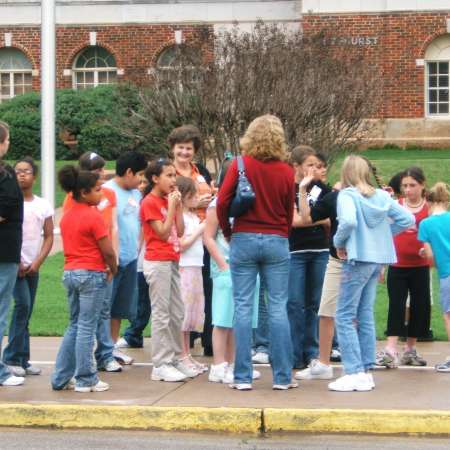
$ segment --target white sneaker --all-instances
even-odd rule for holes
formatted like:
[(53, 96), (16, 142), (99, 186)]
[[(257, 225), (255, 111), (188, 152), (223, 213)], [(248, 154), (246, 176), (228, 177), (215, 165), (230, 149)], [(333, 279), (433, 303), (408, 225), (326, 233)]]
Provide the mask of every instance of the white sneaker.
[(174, 363), (173, 366), (179, 371), (183, 374), (190, 378), (193, 378), (199, 375), (200, 372), (196, 369), (194, 365), (187, 364), (185, 360), (179, 360)]
[(118, 339), (114, 346), (114, 348), (118, 349), (123, 348), (130, 348), (130, 346), (126, 340), (126, 339), (122, 337)]
[(13, 375), (17, 377), (23, 377), (26, 375), (26, 371), (21, 366), (7, 365), (8, 368)]
[(374, 379), (372, 374), (367, 372), (366, 374), (365, 372), (365, 374), (370, 386), (371, 386), (371, 389), (373, 389), (375, 388), (375, 384)]
[[(230, 384), (232, 384), (234, 380), (234, 364), (229, 364), (227, 368), (223, 383)], [(258, 371), (253, 369), (252, 374), (252, 380), (257, 380), (261, 378), (261, 373)]]
[(67, 383), (62, 389), (63, 390), (74, 390), (75, 388), (76, 383), (75, 378), (71, 378)]
[(359, 372), (361, 373), (345, 375), (337, 379), (333, 382), (329, 383), (328, 388), (333, 391), (346, 392), (358, 391), (359, 392), (368, 391), (372, 390), (372, 386), (370, 383), (368, 378), (364, 372)]
[(333, 369), (331, 365), (322, 364), (319, 360), (315, 359), (311, 361), (311, 362), (308, 368), (301, 370), (296, 372), (295, 379), (301, 380), (322, 379), (320, 380), (333, 379)]
[(253, 363), (262, 364), (269, 364), (269, 355), (266, 353), (261, 352), (257, 352), (254, 356), (253, 354), (252, 361)]
[(108, 390), (110, 388), (109, 384), (100, 380), (95, 385), (89, 386), (76, 386), (75, 384), (74, 391), (77, 392), (81, 393), (96, 392), (102, 392)]
[(30, 365), (31, 366), (26, 367), (25, 370), (26, 375), (32, 375), (34, 376), (39, 375), (42, 373), (42, 369), (38, 367)]
[(102, 370), (108, 372), (121, 372), (122, 370), (122, 366), (114, 359), (110, 361), (103, 367), (100, 367), (99, 370)]
[(186, 380), (188, 377), (173, 366), (168, 364), (164, 364), (159, 367), (154, 367), (152, 371), (151, 378), (154, 382), (155, 381), (178, 382)]
[(132, 364), (134, 360), (133, 358), (117, 349), (114, 349), (113, 352), (113, 357), (120, 362), (125, 365), (130, 365)]
[(252, 390), (252, 385), (249, 383), (231, 383), (233, 384), (229, 384), (229, 386), (230, 388), (242, 391)]
[(295, 388), (298, 388), (299, 384), (295, 382), (291, 382), (291, 383), (285, 385), (279, 384), (274, 384), (273, 386), (273, 390), (287, 390)]
[(224, 362), (219, 364), (215, 365), (212, 364), (210, 367), (210, 371), (208, 376), (208, 380), (211, 382), (220, 383), (225, 383), (225, 381), (224, 381), (227, 371), (228, 363)]
[(12, 375), (11, 376), (1, 383), (0, 384), (3, 386), (11, 387), (14, 386), (18, 386), (24, 384), (25, 379), (23, 378), (25, 377), (19, 377)]

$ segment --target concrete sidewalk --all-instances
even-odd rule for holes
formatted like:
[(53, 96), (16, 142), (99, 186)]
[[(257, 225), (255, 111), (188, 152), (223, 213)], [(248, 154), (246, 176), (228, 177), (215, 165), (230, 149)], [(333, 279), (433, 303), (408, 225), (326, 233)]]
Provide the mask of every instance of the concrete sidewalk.
[[(433, 369), (434, 364), (445, 359), (450, 346), (446, 343), (419, 343), (419, 352), (429, 362), (425, 368), (401, 368), (394, 370), (379, 369), (373, 372), (377, 388), (371, 392), (339, 393), (327, 391), (327, 381), (302, 381), (298, 389), (286, 391), (273, 391), (270, 366), (258, 366), (263, 378), (253, 383), (253, 391), (243, 392), (235, 391), (224, 385), (208, 382), (207, 373), (184, 383), (168, 383), (151, 381), (150, 339), (146, 340), (144, 348), (125, 350), (135, 358), (135, 365), (124, 367), (123, 373), (100, 373), (101, 379), (111, 384), (111, 390), (101, 393), (81, 394), (70, 391), (51, 391), (49, 380), (60, 338), (32, 338), (32, 353), (33, 363), (43, 368), (42, 376), (27, 377), (25, 386), (15, 388), (0, 388), (0, 424), (69, 427), (204, 430), (241, 432), (298, 431), (450, 434), (450, 373), (436, 373)], [(341, 368), (336, 367), (335, 375), (340, 376)], [(198, 358), (210, 364), (211, 358)]]

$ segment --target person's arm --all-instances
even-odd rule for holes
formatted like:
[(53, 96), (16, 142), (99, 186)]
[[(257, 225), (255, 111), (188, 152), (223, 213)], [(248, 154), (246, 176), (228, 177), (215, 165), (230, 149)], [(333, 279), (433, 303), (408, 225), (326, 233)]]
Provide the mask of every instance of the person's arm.
[(177, 233), (177, 235), (180, 239), (183, 236), (185, 229), (183, 214), (182, 206), (180, 202), (176, 210), (175, 221)]
[(117, 258), (119, 258), (119, 237), (118, 233), (117, 212), (117, 208), (115, 207), (113, 208), (112, 209), (112, 222), (111, 227), (112, 225), (111, 234), (111, 239), (113, 248), (116, 254)]
[(183, 252), (192, 246), (197, 239), (203, 234), (205, 227), (205, 222), (201, 222), (191, 235), (181, 237), (180, 242), (180, 247), (182, 252)]
[(51, 216), (45, 219), (43, 227), (43, 240), (41, 248), (38, 256), (25, 271), (25, 275), (29, 275), (31, 274), (38, 273), (39, 270), (52, 248), (54, 239), (54, 228), (53, 217)]
[(111, 240), (106, 236), (105, 236), (97, 240), (100, 251), (111, 274), (113, 277), (117, 272), (117, 257), (113, 248)]
[(352, 232), (357, 226), (357, 221), (356, 208), (352, 197), (344, 192), (341, 192), (338, 197), (337, 206), (337, 215), (339, 224), (338, 225), (337, 231), (334, 237), (334, 243), (339, 255), (339, 250), (345, 248), (345, 245)]
[(221, 271), (225, 271), (229, 269), (229, 266), (227, 262), (220, 251), (215, 240), (219, 226), (219, 222), (217, 217), (216, 208), (211, 207), (207, 210), (206, 217), (206, 223), (203, 236), (203, 241), (210, 254), (211, 258), (215, 261)]
[(395, 235), (414, 225), (415, 223), (415, 219), (414, 215), (396, 201), (391, 198), (387, 192), (386, 195), (389, 199), (391, 203), (390, 208), (388, 212), (388, 217), (393, 221), (390, 225), (392, 235)]
[[(168, 194), (168, 206), (167, 215), (164, 221), (159, 219), (154, 220), (150, 219), (150, 224), (153, 229), (161, 240), (167, 241), (170, 237), (172, 226), (174, 225), (176, 218), (180, 213), (178, 210), (178, 206), (181, 202), (180, 198), (180, 194), (177, 190)], [(182, 219), (182, 211), (181, 214), (181, 224), (182, 230), (184, 233), (184, 223)], [(177, 228), (177, 234), (178, 232), (178, 226)]]
[(433, 253), (431, 245), (429, 243), (425, 242), (424, 245), (424, 257), (429, 260), (430, 264), (434, 266), (435, 266), (434, 254)]
[(228, 213), (231, 202), (234, 197), (238, 178), (237, 167), (237, 161), (234, 160), (228, 170), (219, 192), (216, 211), (220, 227), (223, 231), (225, 238), (229, 238), (231, 235), (231, 226), (230, 226)]

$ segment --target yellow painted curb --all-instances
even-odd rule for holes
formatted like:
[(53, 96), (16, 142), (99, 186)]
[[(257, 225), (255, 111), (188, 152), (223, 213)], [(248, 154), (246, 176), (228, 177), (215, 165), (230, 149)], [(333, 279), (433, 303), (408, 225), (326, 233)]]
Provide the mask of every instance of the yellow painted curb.
[(0, 425), (5, 426), (75, 428), (93, 428), (142, 429), (204, 431), (212, 431), (236, 433), (260, 433), (261, 421), (261, 409), (253, 408), (217, 408), (183, 407), (124, 406), (114, 406), (36, 404), (0, 404)]
[(264, 409), (264, 418), (265, 432), (324, 432), (337, 433), (341, 432), (379, 434), (411, 434), (444, 435), (450, 434), (450, 412), (445, 411), (427, 410), (416, 411), (406, 410), (356, 410), (334, 409), (269, 409)]

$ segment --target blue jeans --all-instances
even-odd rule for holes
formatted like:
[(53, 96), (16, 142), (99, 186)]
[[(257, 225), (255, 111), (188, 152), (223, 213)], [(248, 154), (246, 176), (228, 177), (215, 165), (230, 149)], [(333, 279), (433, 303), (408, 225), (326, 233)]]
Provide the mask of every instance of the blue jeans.
[(136, 317), (127, 328), (124, 333), (124, 338), (131, 347), (139, 348), (143, 348), (143, 333), (150, 320), (151, 312), (151, 306), (149, 294), (149, 287), (142, 272), (138, 272), (138, 298), (137, 313)]
[(55, 366), (51, 381), (53, 389), (58, 390), (63, 389), (73, 376), (75, 376), (77, 386), (83, 387), (96, 385), (98, 381), (97, 368), (92, 356), (96, 331), (101, 310), (104, 304), (106, 284), (106, 274), (101, 272), (82, 270), (68, 270), (63, 273), (63, 280), (68, 296), (70, 323), (66, 331), (57, 355)]
[(257, 328), (253, 332), (253, 348), (256, 353), (262, 353), (269, 354), (269, 327), (267, 305), (267, 299), (266, 292), (264, 286), (264, 281), (262, 278), (260, 287), (258, 309), (258, 324)]
[(114, 360), (113, 353), (114, 347), (114, 343), (111, 336), (111, 303), (113, 283), (107, 281), (104, 296), (103, 303), (100, 312), (99, 321), (98, 321), (96, 333), (97, 347), (95, 351), (95, 358), (97, 362), (97, 366), (100, 368), (104, 368), (110, 361)]
[(343, 268), (340, 295), (337, 303), (336, 320), (336, 325), (344, 370), (345, 374), (352, 374), (368, 370), (375, 364), (376, 338), (373, 307), (376, 296), (378, 278), (381, 268), (381, 264), (360, 262), (350, 263), (345, 262)]
[(137, 308), (137, 289), (137, 259), (125, 265), (119, 265), (118, 270), (113, 280), (113, 285), (111, 305), (111, 317), (114, 319), (126, 319), (130, 321), (134, 320), (136, 318)]
[(292, 366), (295, 368), (303, 368), (313, 359), (317, 358), (319, 349), (318, 338), (318, 312), (326, 268), (329, 256), (329, 251), (322, 252), (311, 252), (291, 253), (289, 280), (289, 294), (287, 308), (290, 325), (292, 343), (293, 347), (293, 357)]
[(16, 279), (13, 294), (15, 302), (10, 325), (8, 337), (8, 344), (3, 353), (3, 360), (6, 364), (26, 368), (29, 366), (30, 350), (29, 322), (33, 309), (38, 286), (39, 276), (37, 273)]
[[(1, 262), (0, 265), (0, 355), (1, 353), (1, 338), (3, 337), (7, 324), (8, 315), (13, 293), (13, 291), (17, 276), (19, 264), (15, 263), (5, 263)], [(0, 358), (0, 384), (12, 375), (12, 374)]]
[(289, 264), (289, 248), (287, 239), (277, 235), (253, 233), (235, 233), (232, 237), (230, 248), (230, 265), (233, 288), (233, 295), (235, 308), (234, 321), (234, 331), (236, 347), (234, 377), (235, 383), (252, 383), (252, 363), (251, 359), (252, 321), (254, 299), (256, 282), (258, 273), (264, 280), (268, 300), (267, 304), (269, 320), (269, 350), (271, 359), (274, 384), (287, 384), (291, 382), (291, 370), (292, 348), (286, 306), (288, 290)]

